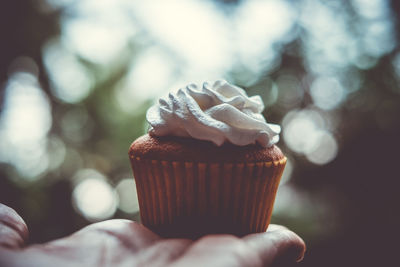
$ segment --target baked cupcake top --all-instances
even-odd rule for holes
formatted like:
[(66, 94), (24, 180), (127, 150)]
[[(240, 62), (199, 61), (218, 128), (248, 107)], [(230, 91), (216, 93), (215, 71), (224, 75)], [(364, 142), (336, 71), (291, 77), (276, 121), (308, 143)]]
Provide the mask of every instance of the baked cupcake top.
[(206, 162), (229, 162), (233, 163), (256, 162), (273, 162), (277, 163), (285, 158), (282, 152), (276, 145), (266, 148), (256, 144), (252, 144), (244, 146), (239, 146), (228, 143), (224, 143), (219, 147), (208, 141), (172, 136), (155, 137), (147, 134), (140, 137), (133, 142), (130, 148), (129, 153), (130, 157), (151, 160), (177, 161)]
[(232, 144), (238, 146), (244, 146), (256, 144), (262, 147), (270, 147), (279, 141), (280, 126), (268, 123), (261, 114), (264, 108), (263, 102), (260, 96), (253, 96), (249, 97), (244, 90), (236, 86), (230, 84), (223, 80), (219, 80), (212, 83), (205, 82), (201, 88), (195, 84), (190, 84), (174, 93), (170, 93), (167, 97), (160, 99), (158, 103), (150, 108), (147, 113), (146, 118), (150, 125), (149, 135), (160, 137), (166, 136), (189, 137), (198, 140), (210, 141), (218, 146), (225, 144)]

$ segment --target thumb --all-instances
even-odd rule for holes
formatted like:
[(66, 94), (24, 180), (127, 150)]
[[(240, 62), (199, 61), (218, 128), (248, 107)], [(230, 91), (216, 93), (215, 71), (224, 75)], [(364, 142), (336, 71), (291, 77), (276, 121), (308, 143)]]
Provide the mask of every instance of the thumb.
[(265, 266), (269, 266), (273, 263), (277, 262), (298, 262), (302, 260), (304, 256), (306, 250), (306, 246), (304, 242), (298, 235), (284, 227), (279, 225), (270, 225), (266, 233), (252, 234), (244, 237), (244, 241), (255, 250), (258, 254), (262, 261)]
[(21, 217), (12, 209), (0, 203), (0, 247), (5, 247), (15, 249), (23, 247), (28, 238), (28, 229), (25, 223)]

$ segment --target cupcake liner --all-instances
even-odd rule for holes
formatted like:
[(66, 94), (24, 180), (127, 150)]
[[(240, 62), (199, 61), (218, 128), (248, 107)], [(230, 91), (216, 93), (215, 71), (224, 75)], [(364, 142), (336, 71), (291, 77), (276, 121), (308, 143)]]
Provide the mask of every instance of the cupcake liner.
[(266, 231), (271, 215), (276, 193), (282, 173), (286, 163), (286, 157), (279, 161), (271, 162), (241, 163), (217, 163), (168, 161), (143, 159), (136, 157), (131, 157), (131, 161), (137, 189), (142, 223), (146, 226), (162, 236), (169, 237), (184, 237), (195, 238), (205, 234), (222, 233), (228, 233), (241, 236), (246, 234)]

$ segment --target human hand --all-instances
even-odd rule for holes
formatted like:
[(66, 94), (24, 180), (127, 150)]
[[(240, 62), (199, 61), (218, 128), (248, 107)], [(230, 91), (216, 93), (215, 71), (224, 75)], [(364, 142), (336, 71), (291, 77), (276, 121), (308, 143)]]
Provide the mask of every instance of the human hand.
[(43, 244), (24, 246), (28, 236), (28, 230), (22, 218), (12, 209), (0, 204), (0, 266), (55, 266), (59, 267), (70, 266), (189, 266), (269, 266), (274, 262), (283, 258), (294, 262), (302, 260), (305, 250), (305, 245), (302, 239), (294, 233), (282, 226), (270, 225), (266, 233), (253, 234), (240, 238), (230, 235), (209, 235), (194, 241), (187, 239), (163, 239), (140, 224), (132, 221), (116, 219), (92, 224), (67, 237)]

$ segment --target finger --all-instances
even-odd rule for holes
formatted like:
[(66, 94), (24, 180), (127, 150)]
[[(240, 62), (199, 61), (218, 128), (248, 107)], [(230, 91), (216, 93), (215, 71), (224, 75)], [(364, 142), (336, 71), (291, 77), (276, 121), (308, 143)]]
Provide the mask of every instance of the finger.
[(232, 266), (230, 267), (239, 266), (250, 266), (248, 267), (263, 266), (260, 258), (255, 251), (239, 238), (231, 235), (208, 235), (196, 241), (184, 252), (183, 256), (176, 260), (172, 266), (177, 267), (189, 266), (193, 267), (202, 266)]
[(114, 219), (93, 224), (86, 227), (77, 232), (70, 237), (73, 238), (81, 237), (82, 238), (86, 237), (90, 238), (89, 232), (94, 232), (97, 234), (100, 232), (108, 236), (112, 236), (119, 240), (120, 243), (133, 251), (137, 251), (151, 245), (162, 238), (148, 229), (141, 224), (133, 221), (120, 219)]
[(79, 231), (67, 237), (42, 244), (31, 246), (24, 251), (25, 260), (31, 258), (38, 263), (47, 262), (52, 263), (47, 265), (39, 264), (33, 266), (60, 266), (60, 264), (67, 262), (72, 266), (116, 266), (122, 261), (127, 264), (123, 266), (136, 266), (137, 258), (145, 248), (150, 247), (161, 238), (140, 224), (129, 220), (115, 219), (92, 224), (83, 228)]
[(135, 254), (135, 261), (138, 266), (163, 266), (167, 263), (174, 261), (182, 255), (186, 249), (194, 241), (187, 239), (163, 239), (159, 236), (141, 224), (133, 221), (125, 220), (111, 220), (94, 224), (93, 224), (83, 229), (77, 233), (77, 236), (81, 234), (87, 236), (87, 232), (103, 232), (110, 236), (110, 235), (115, 237), (127, 248), (132, 252), (130, 255)]
[(302, 260), (304, 256), (306, 250), (306, 246), (304, 242), (298, 235), (293, 232), (282, 226), (276, 225), (270, 225), (268, 231), (264, 233), (252, 234), (247, 236), (243, 238), (246, 243), (254, 249), (262, 260), (264, 265), (268, 265), (274, 262), (283, 260), (287, 261), (298, 262)]
[(163, 239), (158, 241), (150, 246), (142, 250), (138, 253), (136, 257), (137, 261), (137, 266), (168, 266), (182, 258), (187, 249), (194, 241), (187, 239)]
[(28, 229), (25, 223), (21, 217), (12, 209), (0, 203), (0, 246), (11, 248), (20, 248), (24, 245), (28, 238)]
[(267, 232), (270, 232), (282, 230), (288, 230), (288, 228), (282, 225), (272, 224), (270, 224), (267, 229)]

